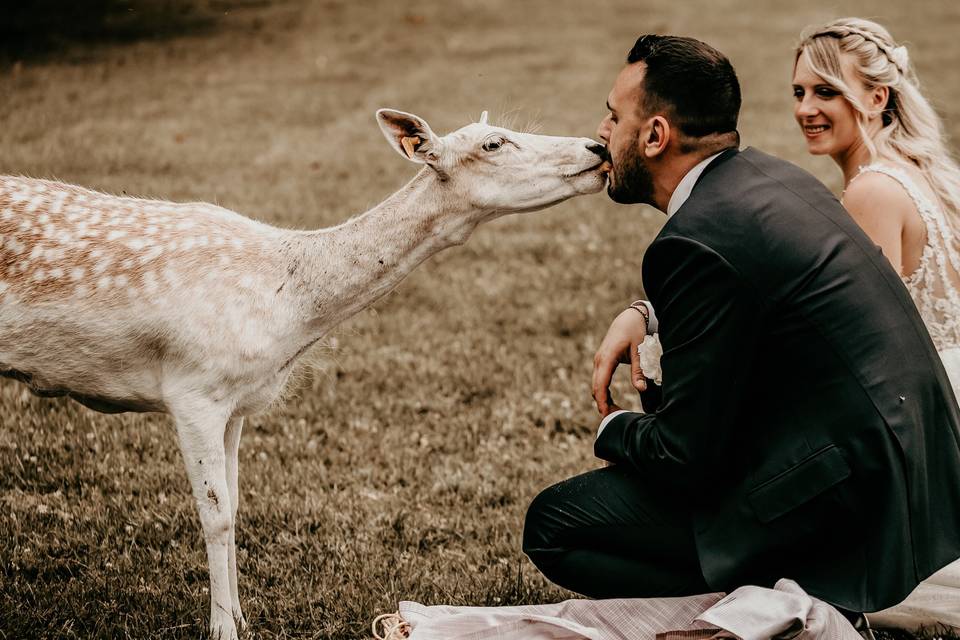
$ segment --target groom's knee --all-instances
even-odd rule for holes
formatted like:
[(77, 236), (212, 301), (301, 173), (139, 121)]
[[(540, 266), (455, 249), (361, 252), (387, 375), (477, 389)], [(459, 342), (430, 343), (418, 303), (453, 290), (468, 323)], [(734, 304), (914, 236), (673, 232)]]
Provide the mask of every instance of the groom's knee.
[(556, 535), (558, 529), (557, 512), (557, 484), (543, 490), (536, 496), (527, 509), (523, 530), (522, 545), (523, 551), (539, 568), (548, 556), (555, 555), (557, 546)]

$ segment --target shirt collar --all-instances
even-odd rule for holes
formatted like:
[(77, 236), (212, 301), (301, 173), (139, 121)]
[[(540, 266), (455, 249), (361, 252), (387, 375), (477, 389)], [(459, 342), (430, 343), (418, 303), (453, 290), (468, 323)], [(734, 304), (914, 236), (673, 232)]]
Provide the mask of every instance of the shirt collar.
[(723, 152), (721, 151), (704, 159), (687, 172), (677, 186), (668, 203), (666, 215), (670, 217), (684, 204), (691, 194), (698, 179), (709, 164)]

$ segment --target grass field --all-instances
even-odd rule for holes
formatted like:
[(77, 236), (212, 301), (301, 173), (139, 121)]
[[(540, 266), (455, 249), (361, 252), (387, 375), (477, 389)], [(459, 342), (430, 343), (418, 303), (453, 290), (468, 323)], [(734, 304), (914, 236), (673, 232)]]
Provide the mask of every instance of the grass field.
[[(47, 55), (10, 59), (0, 70), (0, 172), (55, 178), (113, 192), (181, 200), (209, 200), (277, 225), (305, 228), (328, 226), (370, 207), (407, 181), (416, 170), (387, 146), (372, 117), (378, 107), (389, 106), (423, 115), (439, 134), (458, 128), (489, 108), (493, 119), (520, 127), (535, 122), (543, 133), (593, 136), (613, 79), (637, 34), (654, 31), (689, 34), (707, 40), (731, 56), (744, 88), (743, 141), (807, 166), (836, 189), (840, 179), (829, 160), (808, 158), (793, 123), (789, 82), (794, 41), (803, 25), (849, 14), (877, 17), (909, 44), (919, 72), (955, 139), (960, 131), (960, 47), (955, 42), (960, 6), (956, 1), (882, 2), (712, 0), (707, 2), (453, 0), (430, 2), (248, 2), (206, 2), (204, 28), (158, 29), (164, 37), (64, 46)], [(524, 510), (534, 494), (549, 484), (597, 465), (590, 450), (597, 419), (589, 393), (591, 358), (611, 318), (641, 293), (639, 262), (664, 218), (649, 208), (617, 206), (600, 194), (571, 201), (544, 213), (503, 219), (479, 230), (467, 244), (434, 257), (379, 304), (341, 326), (317, 353), (286, 405), (247, 422), (241, 447), (241, 503), (238, 546), (242, 598), (253, 638), (363, 638), (374, 615), (396, 609), (397, 600), (493, 605), (557, 600), (571, 595), (545, 582), (519, 550)], [(208, 604), (206, 562), (199, 524), (171, 424), (160, 415), (102, 416), (70, 402), (35, 398), (14, 382), (0, 382), (0, 638), (193, 638), (205, 633)], [(616, 388), (628, 407), (633, 402), (622, 381)]]

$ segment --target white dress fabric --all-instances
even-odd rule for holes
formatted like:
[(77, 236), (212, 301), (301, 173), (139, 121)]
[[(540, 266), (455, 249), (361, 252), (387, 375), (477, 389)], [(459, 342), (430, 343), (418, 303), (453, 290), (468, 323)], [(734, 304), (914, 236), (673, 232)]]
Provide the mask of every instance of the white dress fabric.
[(779, 580), (774, 589), (751, 586), (742, 587), (725, 596), (720, 593), (673, 598), (586, 600), (570, 600), (554, 604), (502, 607), (425, 606), (414, 602), (400, 602), (399, 615), (408, 626), (405, 630), (408, 640), (692, 640), (712, 638), (739, 638), (743, 640), (768, 640), (774, 637), (801, 640), (861, 640), (861, 636), (845, 618), (833, 607), (806, 594), (794, 581)]
[[(940, 355), (956, 395), (960, 397), (960, 281), (960, 256), (955, 235), (949, 224), (944, 211), (923, 192), (902, 168), (889, 165), (875, 164), (861, 168), (861, 172), (879, 172), (896, 180), (910, 196), (925, 225), (927, 239), (918, 268), (903, 280), (913, 299)], [(909, 629), (940, 623), (960, 628), (960, 559), (945, 567), (923, 582), (904, 602), (884, 611), (868, 615), (872, 627), (891, 626)]]

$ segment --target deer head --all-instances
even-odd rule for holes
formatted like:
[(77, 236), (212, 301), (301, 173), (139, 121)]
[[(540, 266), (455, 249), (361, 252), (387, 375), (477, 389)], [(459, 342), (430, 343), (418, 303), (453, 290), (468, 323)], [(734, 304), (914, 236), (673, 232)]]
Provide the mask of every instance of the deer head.
[(442, 137), (435, 134), (425, 120), (415, 115), (390, 109), (382, 109), (377, 112), (377, 120), (386, 138), (400, 155), (413, 162), (422, 164), (432, 169), (445, 190), (485, 218), (503, 214), (532, 211), (548, 207), (571, 197), (600, 191), (605, 186), (608, 155), (604, 146), (591, 139), (548, 136), (517, 132), (488, 124), (486, 111), (479, 120)]

